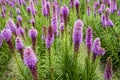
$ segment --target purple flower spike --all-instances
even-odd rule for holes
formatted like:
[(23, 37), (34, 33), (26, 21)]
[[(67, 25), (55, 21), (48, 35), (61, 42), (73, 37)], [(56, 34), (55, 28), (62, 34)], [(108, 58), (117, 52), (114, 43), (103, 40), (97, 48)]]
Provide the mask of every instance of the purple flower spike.
[(2, 30), (1, 34), (6, 41), (8, 45), (10, 50), (13, 52), (14, 52), (14, 49), (11, 38), (12, 36), (12, 35), (9, 29), (5, 29), (3, 30)]
[(31, 22), (32, 26), (35, 27), (35, 19), (33, 18), (32, 17)]
[(90, 16), (90, 7), (88, 5), (87, 10), (87, 15)]
[(2, 11), (1, 14), (2, 18), (5, 18), (6, 15), (5, 12)]
[(19, 52), (21, 56), (22, 60), (23, 58), (23, 53), (24, 45), (22, 41), (18, 36), (16, 39), (15, 45), (16, 43), (16, 48)]
[(29, 14), (31, 10), (30, 6), (27, 6), (26, 9)]
[(67, 6), (63, 6), (61, 9), (61, 13), (63, 17), (65, 26), (66, 27), (68, 22), (68, 18), (69, 10)]
[(97, 56), (104, 55), (105, 53), (105, 49), (100, 47), (102, 46), (101, 45), (100, 38), (96, 38), (94, 41), (92, 48), (93, 54), (93, 59), (96, 59)]
[(111, 27), (115, 26), (114, 25), (111, 19), (108, 19), (107, 21), (107, 25)]
[(73, 10), (74, 6), (74, 0), (70, 0), (70, 6)]
[(118, 11), (118, 16), (120, 16), (120, 8)]
[(0, 49), (2, 45), (4, 39), (2, 35), (0, 33)]
[(73, 32), (73, 36), (74, 50), (76, 52), (78, 52), (80, 44), (82, 43), (83, 37), (83, 25), (84, 27), (83, 23), (79, 18), (76, 22), (75, 20)]
[(112, 80), (112, 73), (113, 75), (112, 66), (112, 59), (113, 58), (109, 57), (108, 56), (107, 61), (104, 73), (104, 80)]
[(16, 8), (16, 12), (19, 16), (20, 14), (20, 9), (18, 8)]
[(6, 13), (6, 6), (2, 6), (2, 11)]
[(51, 46), (54, 41), (54, 30), (52, 26), (49, 26), (46, 38), (45, 40), (47, 49), (50, 49)]
[(114, 13), (117, 9), (117, 4), (116, 0), (113, 0), (111, 3), (110, 7), (111, 11), (111, 13)]
[(80, 19), (79, 14), (79, 8), (80, 4), (79, 0), (75, 0), (74, 5), (76, 9), (78, 19), (79, 17)]
[(45, 4), (48, 14), (49, 17), (50, 15), (50, 2), (48, 1), (47, 0)]
[(106, 15), (102, 15), (101, 18), (101, 22), (103, 27), (106, 28), (107, 24), (107, 20)]
[(36, 11), (36, 10), (34, 6), (34, 4), (32, 0), (30, 0), (30, 8), (32, 16), (35, 17)]
[(24, 62), (24, 63), (30, 70), (32, 74), (33, 78), (33, 80), (38, 80), (37, 71), (37, 65), (36, 67), (37, 61), (38, 61), (36, 56), (34, 52), (31, 47), (26, 47), (24, 50), (23, 56)]
[(22, 18), (19, 14), (17, 17), (17, 21), (22, 25)]
[(16, 26), (11, 18), (10, 17), (6, 24), (6, 28), (10, 30), (13, 34), (15, 34), (16, 37)]
[(33, 26), (29, 31), (29, 35), (32, 40), (32, 47), (35, 52), (36, 43), (36, 40), (38, 33), (36, 29), (35, 30)]
[(47, 16), (48, 16), (48, 14), (46, 6), (44, 6), (46, 5), (42, 6), (42, 15)]
[(11, 40), (12, 35), (9, 29), (4, 29), (4, 31), (3, 29), (1, 33), (3, 37), (7, 42)]
[(92, 28), (90, 27), (88, 27), (86, 31), (86, 44), (88, 52), (88, 54), (90, 54), (92, 47), (92, 40), (93, 42), (92, 33)]

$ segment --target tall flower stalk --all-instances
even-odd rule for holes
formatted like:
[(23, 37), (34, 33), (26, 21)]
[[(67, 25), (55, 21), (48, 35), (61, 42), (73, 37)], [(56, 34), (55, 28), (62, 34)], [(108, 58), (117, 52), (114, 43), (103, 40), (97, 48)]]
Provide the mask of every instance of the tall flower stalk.
[(33, 77), (33, 80), (38, 80), (38, 76), (37, 73), (38, 75), (37, 68), (37, 64), (36, 66), (37, 62), (37, 58), (32, 48), (30, 47), (26, 47), (24, 50), (24, 56), (23, 54), (24, 59), (24, 63), (30, 70)]

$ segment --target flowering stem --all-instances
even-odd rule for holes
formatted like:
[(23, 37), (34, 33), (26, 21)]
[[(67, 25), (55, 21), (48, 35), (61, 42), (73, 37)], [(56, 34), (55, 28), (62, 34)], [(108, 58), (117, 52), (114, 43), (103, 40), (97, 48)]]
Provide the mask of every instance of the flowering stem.
[(49, 55), (49, 64), (50, 74), (51, 80), (53, 80), (53, 72), (51, 64), (51, 51), (52, 50), (48, 49)]

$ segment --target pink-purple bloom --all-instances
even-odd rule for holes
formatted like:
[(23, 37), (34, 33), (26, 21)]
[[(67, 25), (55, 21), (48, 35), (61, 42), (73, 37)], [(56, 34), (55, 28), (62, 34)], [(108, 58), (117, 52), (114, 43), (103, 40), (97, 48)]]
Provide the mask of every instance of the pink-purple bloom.
[(16, 37), (16, 43), (15, 41), (16, 45), (16, 49), (19, 51), (23, 49), (24, 47), (24, 45), (22, 41), (19, 37)]
[(4, 39), (2, 35), (0, 33), (0, 47), (1, 47)]
[(77, 16), (79, 19), (79, 8), (80, 4), (79, 0), (75, 0), (74, 3), (75, 9), (76, 7)]
[(48, 29), (45, 41), (46, 42), (46, 46), (49, 50), (51, 46), (54, 41), (54, 30), (52, 26), (49, 26)]
[(100, 38), (96, 38), (93, 43), (92, 49), (93, 55), (93, 59), (96, 59), (97, 56), (104, 55), (105, 53), (105, 49), (101, 47), (101, 45)]
[(61, 9), (61, 13), (63, 17), (65, 26), (67, 26), (68, 20), (68, 18), (69, 10), (67, 6), (63, 6)]
[(19, 16), (20, 14), (21, 13), (19, 8), (16, 8), (16, 12)]
[(24, 63), (30, 70), (33, 76), (33, 80), (38, 80), (37, 73), (37, 66), (36, 68), (37, 61), (38, 61), (36, 56), (32, 48), (30, 47), (26, 47), (24, 50), (24, 51), (23, 55)]
[(90, 54), (92, 47), (92, 43), (93, 39), (92, 36), (92, 28), (90, 27), (88, 27), (86, 31), (86, 43), (88, 54)]
[(83, 37), (83, 26), (84, 26), (83, 22), (79, 19), (76, 21), (75, 20), (74, 26), (73, 33), (73, 37), (74, 49), (76, 53), (79, 49), (80, 44), (82, 43)]
[(120, 8), (118, 11), (118, 16), (120, 16)]
[(104, 80), (112, 80), (112, 73), (113, 75), (112, 66), (112, 59), (113, 58), (109, 57), (108, 56), (107, 61), (105, 68), (104, 75)]

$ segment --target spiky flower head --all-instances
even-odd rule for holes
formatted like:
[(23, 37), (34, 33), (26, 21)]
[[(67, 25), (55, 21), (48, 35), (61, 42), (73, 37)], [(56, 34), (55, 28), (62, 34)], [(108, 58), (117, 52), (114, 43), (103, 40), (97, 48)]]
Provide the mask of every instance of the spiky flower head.
[(36, 30), (33, 26), (29, 31), (29, 35), (31, 39), (36, 38), (38, 34), (37, 29)]
[(86, 31), (86, 44), (88, 52), (89, 54), (91, 52), (92, 46), (92, 40), (93, 42), (92, 33), (92, 28), (90, 27), (88, 27)]
[(11, 18), (9, 18), (6, 24), (6, 28), (10, 30), (12, 33), (16, 33), (16, 26)]
[(20, 14), (21, 13), (19, 8), (16, 8), (16, 12), (19, 16)]
[(37, 62), (37, 58), (32, 48), (30, 47), (26, 47), (24, 50), (24, 55), (23, 53), (24, 59), (24, 64), (29, 67), (31, 66), (35, 66)]
[(54, 41), (54, 30), (52, 26), (49, 26), (48, 29), (46, 39), (45, 38), (46, 46), (49, 50), (51, 46)]
[(84, 24), (83, 23), (79, 18), (76, 22), (75, 20), (73, 32), (73, 36), (74, 50), (77, 51), (78, 51), (79, 47), (82, 42), (83, 38), (83, 28)]
[(23, 49), (24, 47), (24, 45), (22, 41), (19, 37), (17, 37), (15, 42), (16, 46), (16, 49), (19, 51)]
[(11, 40), (12, 35), (9, 29), (3, 29), (1, 33), (1, 34), (3, 37), (7, 42)]
[(61, 13), (63, 16), (65, 26), (67, 26), (68, 20), (69, 10), (67, 6), (63, 6), (61, 9)]
[(108, 56), (107, 61), (104, 73), (104, 80), (112, 80), (112, 73), (113, 75), (112, 66), (112, 59), (113, 58), (109, 57)]
[(105, 49), (101, 47), (101, 45), (100, 38), (96, 38), (93, 43), (92, 49), (93, 55), (94, 60), (97, 56), (104, 55), (105, 53)]

